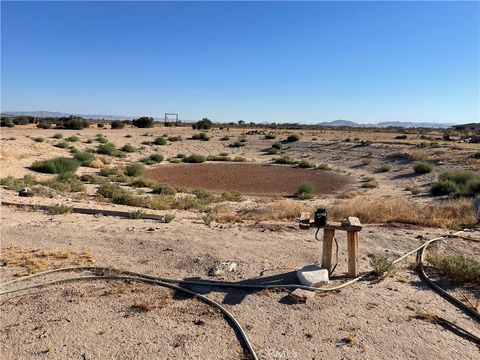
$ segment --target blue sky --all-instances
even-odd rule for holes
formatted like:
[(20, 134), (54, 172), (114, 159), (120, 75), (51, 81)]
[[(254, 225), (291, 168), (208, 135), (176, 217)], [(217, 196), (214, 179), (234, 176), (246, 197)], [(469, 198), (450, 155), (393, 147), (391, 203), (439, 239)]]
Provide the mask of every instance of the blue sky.
[(83, 113), (163, 116), (163, 112), (178, 112), (183, 119), (196, 119), (206, 116), (217, 121), (294, 122), (311, 123), (341, 119), (363, 122), (396, 121), (472, 122), (480, 119), (480, 2), (167, 2), (1, 2), (1, 111), (42, 110)]

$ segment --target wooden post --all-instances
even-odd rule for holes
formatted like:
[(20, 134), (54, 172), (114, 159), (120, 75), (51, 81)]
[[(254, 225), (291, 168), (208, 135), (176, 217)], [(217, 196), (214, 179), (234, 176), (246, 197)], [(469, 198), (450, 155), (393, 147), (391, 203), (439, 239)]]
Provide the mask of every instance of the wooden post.
[(332, 269), (333, 247), (333, 241), (335, 233), (335, 229), (324, 229), (323, 239), (322, 262), (322, 268), (327, 269), (329, 273), (330, 273)]
[(359, 235), (358, 231), (347, 231), (347, 237), (348, 259), (348, 273), (349, 277), (357, 277), (359, 270), (358, 262), (359, 246)]

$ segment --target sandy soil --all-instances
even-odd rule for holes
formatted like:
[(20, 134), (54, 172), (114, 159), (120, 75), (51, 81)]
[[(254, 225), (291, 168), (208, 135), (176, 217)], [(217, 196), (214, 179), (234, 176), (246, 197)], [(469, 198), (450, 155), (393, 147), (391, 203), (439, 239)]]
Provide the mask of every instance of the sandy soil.
[[(236, 334), (220, 314), (199, 301), (162, 288), (111, 281), (99, 281), (60, 285), (0, 297), (0, 351), (4, 359), (48, 358), (53, 359), (240, 359), (245, 356)], [(393, 275), (380, 282), (372, 280), (362, 281), (337, 292), (319, 294), (306, 304), (296, 304), (289, 299), (286, 291), (252, 291), (198, 287), (194, 289), (225, 305), (244, 327), (261, 359), (388, 359), (477, 359), (480, 354), (479, 347), (436, 324), (415, 318), (417, 311), (431, 311), (479, 334), (480, 326), (427, 287), (412, 269), (413, 255), (398, 266)], [(313, 231), (299, 231), (296, 221), (227, 223), (204, 225), (201, 213), (177, 210), (175, 220), (167, 224), (149, 220), (69, 214), (52, 216), (42, 212), (28, 211), (1, 206), (1, 255), (10, 253), (12, 246), (72, 253), (89, 252), (95, 259), (97, 265), (110, 266), (172, 278), (209, 278), (209, 270), (220, 261), (236, 261), (237, 269), (215, 279), (241, 281), (263, 276), (267, 278), (294, 281), (293, 270), (321, 260), (321, 243), (315, 241)], [(406, 141), (395, 141), (393, 133), (331, 132), (303, 132), (303, 140), (289, 145), (288, 152), (295, 157), (331, 164), (334, 173), (352, 178), (351, 187), (370, 196), (408, 198), (414, 201), (432, 201), (426, 194), (429, 184), (442, 169), (453, 167), (479, 169), (479, 160), (466, 160), (479, 149), (466, 144), (453, 151), (447, 142), (439, 149), (426, 149), (422, 155), (437, 162), (436, 172), (423, 176), (412, 176), (411, 163), (400, 154), (419, 154), (414, 145), (420, 141), (417, 135)], [(259, 135), (248, 136), (245, 148), (233, 149), (228, 146), (241, 131), (230, 129), (210, 131), (213, 139), (207, 142), (187, 140), (163, 146), (142, 146), (141, 142), (164, 134), (191, 137), (192, 131), (186, 128), (112, 130), (88, 129), (78, 132), (80, 139), (74, 146), (83, 149), (96, 146), (85, 142), (100, 132), (119, 147), (129, 142), (140, 149), (125, 159), (113, 159), (113, 164), (124, 164), (156, 152), (172, 158), (178, 153), (195, 153), (216, 155), (223, 152), (246, 157), (252, 163), (267, 163), (273, 158), (263, 152), (276, 140), (265, 140)], [(59, 132), (69, 137), (76, 131), (15, 128), (1, 131), (1, 177), (31, 173), (28, 167), (34, 160), (69, 155), (66, 150), (54, 147), (53, 134)], [(373, 255), (384, 254), (394, 259), (428, 239), (450, 231), (394, 224), (366, 226), (360, 234), (361, 272), (370, 270), (369, 261)], [(93, 186), (85, 195), (61, 194), (54, 198), (19, 198), (14, 191), (0, 189), (2, 201), (44, 204), (59, 204), (96, 208), (134, 210), (128, 207), (96, 202)], [(439, 246), (437, 250), (480, 258), (480, 244), (452, 239)], [(347, 270), (346, 239), (339, 235), (339, 264), (331, 285), (342, 283)], [(3, 282), (26, 270), (21, 266), (0, 266), (0, 276)], [(361, 189), (364, 176), (375, 176), (381, 185), (376, 189)], [(315, 205), (324, 205), (337, 198), (335, 194), (310, 201)], [(394, 165), (389, 173), (377, 173), (378, 166), (388, 160)], [(356, 137), (374, 142), (367, 146), (343, 140)], [(403, 189), (407, 185), (419, 187), (421, 194), (413, 195)], [(134, 310), (137, 303), (146, 303), (153, 308), (144, 312)], [(248, 197), (245, 202), (252, 206), (269, 200)], [(57, 266), (71, 264), (72, 258), (55, 259)], [(77, 173), (94, 173), (99, 170), (81, 167)], [(27, 136), (42, 136), (47, 139), (39, 144)], [(218, 140), (226, 133), (233, 137), (226, 143)], [(363, 158), (372, 158), (372, 165), (362, 165)], [(279, 131), (279, 139), (291, 132)], [(166, 211), (151, 211), (162, 215)]]

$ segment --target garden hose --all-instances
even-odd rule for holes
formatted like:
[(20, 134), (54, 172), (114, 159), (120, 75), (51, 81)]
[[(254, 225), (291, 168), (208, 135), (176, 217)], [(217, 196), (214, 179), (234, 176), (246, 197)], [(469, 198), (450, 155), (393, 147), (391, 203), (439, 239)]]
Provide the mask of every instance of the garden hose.
[[(43, 271), (8, 281), (0, 285), (1, 288), (15, 283), (46, 275), (56, 273), (72, 271), (84, 271), (97, 272), (97, 275), (72, 277), (58, 280), (47, 281), (8, 290), (1, 291), (0, 295), (4, 295), (40, 287), (57, 284), (75, 281), (90, 280), (129, 280), (142, 282), (166, 287), (187, 293), (197, 298), (218, 309), (232, 322), (234, 327), (240, 335), (253, 359), (258, 359), (258, 358), (245, 332), (233, 315), (228, 312), (223, 306), (203, 295), (192, 290), (183, 287), (183, 285), (226, 287), (253, 289), (294, 289), (299, 288), (312, 291), (321, 292), (333, 291), (341, 289), (373, 274), (373, 271), (368, 272), (337, 286), (320, 288), (312, 287), (296, 284), (252, 284), (222, 281), (200, 280), (181, 280), (158, 277), (146, 274), (107, 267), (93, 266), (77, 266), (75, 267), (68, 267)], [(420, 275), (438, 292), (447, 297), (454, 299), (453, 303), (464, 310), (468, 309), (467, 313), (473, 316), (478, 322), (480, 318), (478, 313), (447, 293), (427, 277), (424, 271), (422, 262), (424, 257), (425, 250), (431, 243), (448, 238), (457, 237), (463, 238), (469, 240), (476, 240), (458, 236), (463, 231), (459, 231), (455, 233), (429, 240), (413, 250), (403, 255), (392, 262), (394, 264), (398, 263), (414, 253), (418, 253)], [(474, 339), (479, 337), (466, 330), (456, 327)], [(117, 275), (108, 275), (109, 273)]]

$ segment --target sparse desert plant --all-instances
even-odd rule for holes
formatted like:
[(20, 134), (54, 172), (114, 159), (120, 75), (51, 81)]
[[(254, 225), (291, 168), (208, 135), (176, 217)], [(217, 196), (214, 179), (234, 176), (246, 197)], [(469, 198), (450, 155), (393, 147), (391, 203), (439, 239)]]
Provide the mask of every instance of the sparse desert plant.
[(268, 149), (267, 152), (269, 155), (274, 155), (278, 153), (280, 151), (276, 148), (271, 147), (271, 148)]
[(100, 170), (99, 174), (102, 176), (107, 177), (113, 175), (120, 175), (122, 174), (122, 170), (120, 168), (116, 167), (105, 167), (101, 169)]
[(432, 186), (431, 191), (433, 195), (441, 195), (464, 196), (476, 196), (480, 195), (480, 173), (466, 170), (451, 170), (443, 173), (438, 177), (439, 181), (435, 182)]
[(235, 191), (231, 191), (233, 192), (226, 192), (222, 193), (222, 199), (226, 201), (239, 202), (243, 200), (243, 196), (241, 192)]
[(81, 166), (89, 166), (92, 160), (93, 161), (95, 157), (96, 156), (92, 153), (87, 151), (79, 152), (76, 152), (74, 156), (74, 159), (80, 162)]
[(232, 161), (232, 160), (229, 156), (215, 155), (210, 155), (208, 156), (207, 157), (207, 161)]
[(317, 169), (324, 170), (331, 170), (331, 166), (327, 163), (322, 163), (318, 165), (317, 168)]
[(69, 144), (67, 142), (63, 141), (62, 141), (58, 143), (53, 146), (64, 149), (69, 147)]
[(202, 221), (203, 221), (205, 225), (210, 225), (210, 223), (215, 219), (209, 214), (204, 214), (202, 217)]
[(417, 174), (423, 174), (430, 173), (433, 169), (433, 165), (427, 162), (419, 162), (414, 165), (414, 172)]
[(143, 164), (141, 163), (131, 163), (125, 167), (125, 174), (128, 176), (135, 177), (139, 176), (143, 173), (145, 168)]
[(156, 194), (167, 195), (174, 195), (178, 192), (176, 190), (173, 186), (166, 184), (160, 184), (152, 187), (152, 193)]
[(275, 149), (280, 150), (284, 147), (283, 146), (282, 144), (277, 142), (277, 143), (272, 144), (271, 147), (271, 148)]
[(130, 138), (134, 137), (130, 134), (127, 134), (126, 136), (125, 134), (125, 138)]
[(63, 134), (59, 133), (57, 133), (53, 135), (52, 138), (57, 139), (61, 139), (63, 138)]
[(237, 156), (233, 158), (233, 161), (236, 162), (245, 162), (248, 160), (244, 157), (240, 156)]
[(71, 136), (65, 139), (66, 141), (71, 142), (75, 142), (79, 141), (79, 137), (74, 135)]
[(155, 162), (155, 163), (159, 163), (163, 161), (164, 159), (164, 158), (161, 154), (155, 153), (157, 154), (151, 154), (149, 157), (149, 159)]
[(420, 193), (422, 191), (416, 187), (410, 186), (406, 186), (405, 189), (405, 191), (409, 191), (414, 195), (416, 195)]
[(368, 158), (364, 158), (366, 159), (362, 159), (362, 164), (363, 166), (367, 166), (371, 164), (372, 163), (372, 159)]
[(315, 166), (316, 165), (312, 163), (305, 159), (301, 160), (298, 164), (298, 167), (303, 168), (314, 168)]
[(51, 215), (56, 215), (72, 213), (73, 211), (73, 207), (62, 204), (56, 204), (48, 208), (47, 212)]
[(209, 141), (210, 139), (210, 137), (205, 132), (201, 132), (193, 135), (192, 138), (194, 140)]
[(35, 176), (28, 174), (21, 178), (14, 178), (13, 176), (9, 176), (1, 179), (0, 181), (0, 185), (4, 187), (9, 190), (19, 191), (22, 187), (23, 188), (29, 187), (38, 183), (38, 182)]
[(480, 262), (460, 255), (432, 255), (427, 257), (427, 261), (440, 270), (444, 275), (453, 280), (463, 283), (480, 284)]
[(221, 136), (220, 141), (226, 141), (230, 140), (230, 137), (226, 135), (222, 137)]
[(393, 263), (388, 257), (384, 255), (379, 255), (381, 256), (374, 256), (370, 261), (370, 265), (373, 269), (374, 273), (378, 278), (382, 279), (390, 275), (394, 268), (394, 264)]
[(168, 137), (168, 140), (172, 142), (174, 142), (183, 141), (183, 140), (182, 136), (178, 135), (179, 136), (172, 136)]
[(202, 163), (206, 161), (206, 157), (202, 155), (196, 154), (192, 154), (182, 159), (183, 162), (190, 163)]
[(112, 143), (102, 143), (104, 144), (100, 144), (97, 148), (97, 153), (100, 154), (113, 156), (118, 157), (122, 157), (123, 155), (123, 153), (117, 149), (115, 145)]
[(141, 219), (145, 217), (146, 212), (143, 210), (134, 210), (129, 213), (129, 218), (132, 219)]
[(175, 218), (176, 217), (175, 213), (168, 213), (164, 215), (164, 222), (167, 223), (168, 223), (172, 222)]
[(125, 127), (125, 123), (123, 123), (123, 122), (119, 120), (115, 120), (111, 122), (111, 129), (123, 129)]
[(42, 137), (36, 137), (32, 139), (36, 142), (44, 142), (45, 139)]
[(274, 133), (268, 133), (266, 134), (265, 135), (265, 139), (272, 140), (270, 139), (274, 139), (276, 138), (276, 134)]
[(38, 184), (43, 185), (56, 190), (63, 192), (81, 192), (85, 191), (85, 187), (81, 180), (74, 173), (70, 172), (59, 173), (55, 178), (41, 181), (38, 182)]
[(379, 172), (387, 172), (391, 170), (392, 166), (389, 164), (384, 164), (379, 168)]
[(364, 182), (362, 185), (363, 188), (369, 188), (369, 189), (373, 188), (377, 188), (379, 185), (379, 183), (375, 180), (371, 180)]
[(158, 145), (166, 145), (167, 143), (167, 139), (163, 137), (157, 137), (153, 142), (153, 144)]
[(300, 135), (296, 134), (291, 134), (287, 137), (287, 141), (290, 142), (295, 142), (300, 140)]
[(130, 144), (125, 144), (121, 149), (121, 151), (128, 153), (132, 153), (138, 150), (132, 145)]
[(315, 187), (312, 183), (308, 182), (301, 182), (299, 186), (296, 193), (295, 194), (296, 197), (300, 199), (310, 199), (314, 197), (316, 193), (316, 191)]
[(58, 157), (53, 159), (47, 160), (42, 160), (36, 161), (30, 166), (31, 170), (38, 172), (45, 173), (60, 174), (66, 172), (75, 172), (81, 164), (77, 160), (70, 158)]
[(274, 163), (279, 164), (295, 164), (296, 162), (292, 159), (290, 155), (286, 154), (285, 154), (280, 157), (277, 157), (273, 159)]

